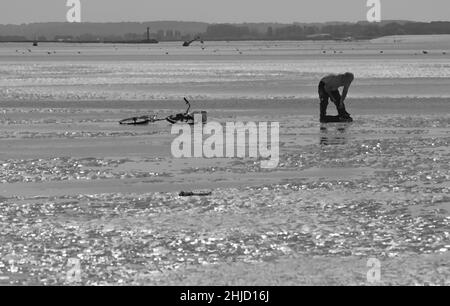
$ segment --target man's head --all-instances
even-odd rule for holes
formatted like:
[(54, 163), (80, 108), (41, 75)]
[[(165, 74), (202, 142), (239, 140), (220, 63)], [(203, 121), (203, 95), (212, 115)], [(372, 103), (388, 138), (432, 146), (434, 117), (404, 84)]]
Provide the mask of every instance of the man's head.
[(346, 82), (351, 83), (354, 79), (354, 74), (349, 72), (347, 72), (343, 74), (343, 78)]

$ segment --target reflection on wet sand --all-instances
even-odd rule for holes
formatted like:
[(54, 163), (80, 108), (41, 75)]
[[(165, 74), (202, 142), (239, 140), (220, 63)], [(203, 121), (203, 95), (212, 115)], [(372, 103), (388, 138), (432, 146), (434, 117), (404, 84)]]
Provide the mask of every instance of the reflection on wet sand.
[(348, 143), (348, 135), (347, 131), (350, 124), (344, 123), (337, 124), (321, 124), (320, 131), (320, 145), (344, 145)]

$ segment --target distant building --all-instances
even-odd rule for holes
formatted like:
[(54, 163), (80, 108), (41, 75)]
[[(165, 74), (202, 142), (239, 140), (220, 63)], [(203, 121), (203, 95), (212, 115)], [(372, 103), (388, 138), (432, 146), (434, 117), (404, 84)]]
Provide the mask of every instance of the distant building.
[(167, 30), (165, 34), (165, 38), (169, 40), (172, 40), (174, 38), (174, 34), (173, 30)]
[(159, 40), (163, 40), (165, 38), (165, 34), (164, 30), (158, 30), (156, 36), (158, 41)]

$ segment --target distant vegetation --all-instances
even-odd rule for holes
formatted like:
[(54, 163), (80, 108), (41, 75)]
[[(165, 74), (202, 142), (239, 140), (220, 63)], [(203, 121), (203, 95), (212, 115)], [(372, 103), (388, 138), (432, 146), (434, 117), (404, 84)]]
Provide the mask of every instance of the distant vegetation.
[(16, 42), (37, 40), (42, 41), (87, 42), (145, 42), (147, 38), (146, 28), (150, 27), (151, 31), (150, 37), (158, 41), (188, 41), (200, 36), (202, 40), (322, 40), (371, 39), (384, 36), (399, 35), (450, 34), (450, 22), (429, 22), (387, 21), (377, 24), (364, 22), (352, 23), (302, 23), (288, 24), (266, 23), (238, 24), (210, 24), (197, 22), (180, 22), (162, 21), (160, 22), (136, 23), (131, 22), (123, 23), (83, 23), (79, 24), (59, 23), (39, 23), (23, 25), (0, 25), (0, 41)]
[(240, 40), (247, 39), (251, 40), (255, 39), (270, 40), (298, 40), (343, 39), (371, 39), (384, 36), (397, 35), (413, 35), (436, 34), (450, 34), (450, 22), (433, 22), (429, 23), (407, 22), (394, 22), (379, 24), (375, 24), (364, 22), (359, 23), (323, 24), (309, 24), (304, 25), (300, 24), (296, 24), (281, 26), (268, 26), (265, 32), (261, 32), (244, 25), (217, 24), (208, 26), (206, 32), (200, 36), (204, 39), (209, 40), (219, 39), (222, 40)]

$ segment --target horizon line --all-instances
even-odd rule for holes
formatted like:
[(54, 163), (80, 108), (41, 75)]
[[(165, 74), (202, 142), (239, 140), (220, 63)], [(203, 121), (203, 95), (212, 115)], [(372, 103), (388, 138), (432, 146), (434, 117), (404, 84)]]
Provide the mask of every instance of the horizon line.
[[(337, 20), (323, 21), (293, 21), (289, 22), (273, 21), (254, 21), (232, 22), (224, 22), (220, 21), (216, 22), (201, 21), (187, 20), (153, 20), (149, 21), (83, 21), (79, 23), (73, 23), (76, 24), (97, 24), (120, 23), (143, 23), (166, 22), (193, 23), (216, 24), (314, 24), (337, 23), (361, 23), (359, 22), (370, 23), (366, 20), (346, 21)], [(424, 21), (409, 19), (387, 19), (373, 24), (378, 24), (388, 22), (414, 22), (421, 23), (444, 22), (450, 22), (450, 20), (434, 20)], [(64, 21), (58, 20), (60, 21), (37, 21), (17, 23), (0, 23), (1, 26), (12, 25), (18, 26), (27, 25), (37, 24), (54, 23), (65, 23), (70, 24), (70, 22)]]

